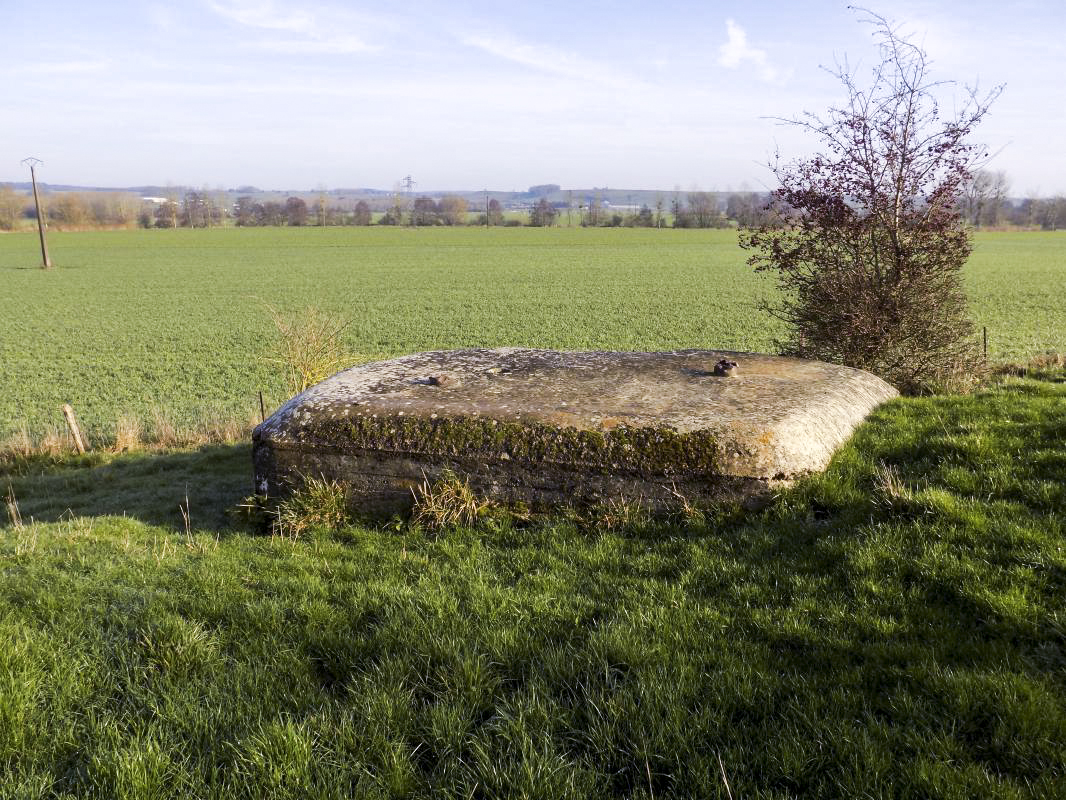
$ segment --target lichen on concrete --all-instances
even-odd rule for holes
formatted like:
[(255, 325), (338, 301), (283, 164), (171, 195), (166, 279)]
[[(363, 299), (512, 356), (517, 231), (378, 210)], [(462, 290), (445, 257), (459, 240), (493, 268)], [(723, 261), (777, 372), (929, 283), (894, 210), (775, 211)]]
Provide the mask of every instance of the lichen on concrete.
[[(709, 499), (758, 495), (807, 473), (824, 469), (833, 453), (874, 406), (896, 394), (892, 388), (869, 373), (824, 363), (756, 354), (693, 350), (659, 353), (569, 352), (507, 348), (429, 352), (351, 368), (298, 395), (255, 430), (256, 484), (264, 494), (282, 493), (303, 475), (320, 474), (347, 482), (369, 508), (408, 504), (411, 482), (447, 469), (467, 475), (476, 489), (539, 506), (567, 498), (594, 500), (612, 492), (640, 496), (654, 505), (684, 486), (687, 492)], [(715, 365), (724, 359), (738, 363), (731, 375), (715, 374)]]

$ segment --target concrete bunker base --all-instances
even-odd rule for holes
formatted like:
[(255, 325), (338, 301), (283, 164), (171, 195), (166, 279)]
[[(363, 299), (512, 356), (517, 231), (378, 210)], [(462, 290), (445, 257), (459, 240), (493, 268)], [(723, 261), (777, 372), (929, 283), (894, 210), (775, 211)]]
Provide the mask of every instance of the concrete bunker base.
[[(477, 494), (539, 510), (619, 499), (636, 501), (655, 511), (677, 508), (681, 496), (698, 505), (733, 501), (755, 506), (800, 476), (825, 469), (832, 455), (873, 408), (897, 392), (870, 373), (824, 363), (757, 354), (694, 350), (658, 353), (568, 352), (508, 348), (444, 351), (417, 354), (347, 369), (292, 399), (253, 432), (253, 453), (257, 492), (271, 498), (280, 498), (311, 476), (337, 480), (349, 487), (353, 510), (373, 517), (401, 513), (412, 507), (412, 488), (452, 473), (466, 479)], [(725, 361), (737, 364), (725, 372), (717, 365)]]

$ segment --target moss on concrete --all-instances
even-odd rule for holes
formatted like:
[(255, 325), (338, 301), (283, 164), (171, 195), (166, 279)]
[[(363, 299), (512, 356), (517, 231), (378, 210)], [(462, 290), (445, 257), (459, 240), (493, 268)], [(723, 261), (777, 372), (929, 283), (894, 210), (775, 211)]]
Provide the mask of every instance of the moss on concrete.
[(532, 464), (577, 465), (605, 470), (622, 470), (645, 474), (719, 474), (716, 439), (706, 431), (680, 433), (668, 427), (619, 427), (606, 431), (558, 427), (534, 421), (508, 422), (469, 416), (439, 418), (392, 415), (378, 415), (319, 420), (310, 424), (305, 434), (309, 439), (341, 451), (357, 450), (398, 452), (434, 456), (453, 456), (486, 461), (517, 461)]

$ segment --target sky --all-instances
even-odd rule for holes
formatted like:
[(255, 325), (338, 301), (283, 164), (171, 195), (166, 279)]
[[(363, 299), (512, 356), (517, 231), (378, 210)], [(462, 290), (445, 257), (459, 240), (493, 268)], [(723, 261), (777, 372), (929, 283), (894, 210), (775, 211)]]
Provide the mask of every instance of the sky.
[[(204, 0), (113, 2), (0, 0), (0, 181), (26, 181), (23, 157), (41, 158), (40, 181), (90, 186), (178, 185), (219, 188), (253, 185), (266, 189), (393, 188), (410, 174), (420, 190), (519, 190), (546, 182), (574, 188), (762, 190), (776, 185), (767, 164), (777, 150), (786, 160), (814, 152), (817, 141), (776, 120), (824, 110), (843, 99), (842, 87), (825, 68), (846, 60), (862, 83), (878, 59), (871, 28), (844, 2), (802, 0), (633, 2), (626, 0), (535, 3), (409, 0), (399, 3), (327, 0), (314, 4), (263, 0)], [(1066, 194), (1066, 0), (894, 0), (880, 8), (929, 53), (932, 77), (959, 83), (943, 90), (946, 109), (969, 86), (1005, 88), (974, 136), (995, 154), (987, 168), (1006, 172), (1014, 196)]]

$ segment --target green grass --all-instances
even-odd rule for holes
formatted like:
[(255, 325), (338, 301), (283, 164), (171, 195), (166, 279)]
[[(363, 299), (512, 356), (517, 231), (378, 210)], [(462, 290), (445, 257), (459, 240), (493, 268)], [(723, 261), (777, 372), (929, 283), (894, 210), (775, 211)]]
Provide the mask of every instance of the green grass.
[[(189, 452), (11, 460), (0, 475), (19, 500), (25, 528), (0, 527), (0, 797), (337, 797), (725, 797), (719, 756), (736, 798), (837, 797), (1049, 798), (1066, 796), (1066, 383), (1011, 379), (976, 396), (899, 399), (877, 410), (826, 472), (785, 493), (759, 516), (712, 512), (703, 524), (642, 523), (622, 531), (581, 531), (565, 520), (442, 530), (348, 528), (287, 539), (247, 535), (231, 528), (223, 511), (246, 491), (250, 456), (244, 444)], [(179, 508), (187, 499), (194, 529), (187, 535)]]
[[(473, 229), (293, 228), (135, 231), (54, 234), (49, 241), (57, 269), (40, 272), (34, 235), (0, 235), (0, 439), (25, 427), (35, 436), (62, 425), (58, 406), (70, 401), (93, 436), (107, 439), (120, 415), (147, 421), (160, 411), (181, 429), (209, 420), (257, 417), (259, 389), (273, 406), (286, 399), (280, 373), (261, 359), (275, 334), (263, 302), (285, 311), (311, 306), (351, 319), (345, 346), (369, 359), (439, 348), (510, 345), (578, 349), (666, 349), (696, 347), (764, 351), (770, 348), (776, 328), (756, 310), (757, 298), (770, 287), (750, 273), (732, 231), (597, 229)], [(1066, 350), (1066, 233), (980, 234), (966, 276), (978, 326), (988, 325), (992, 358), (1020, 360), (1044, 350)]]

